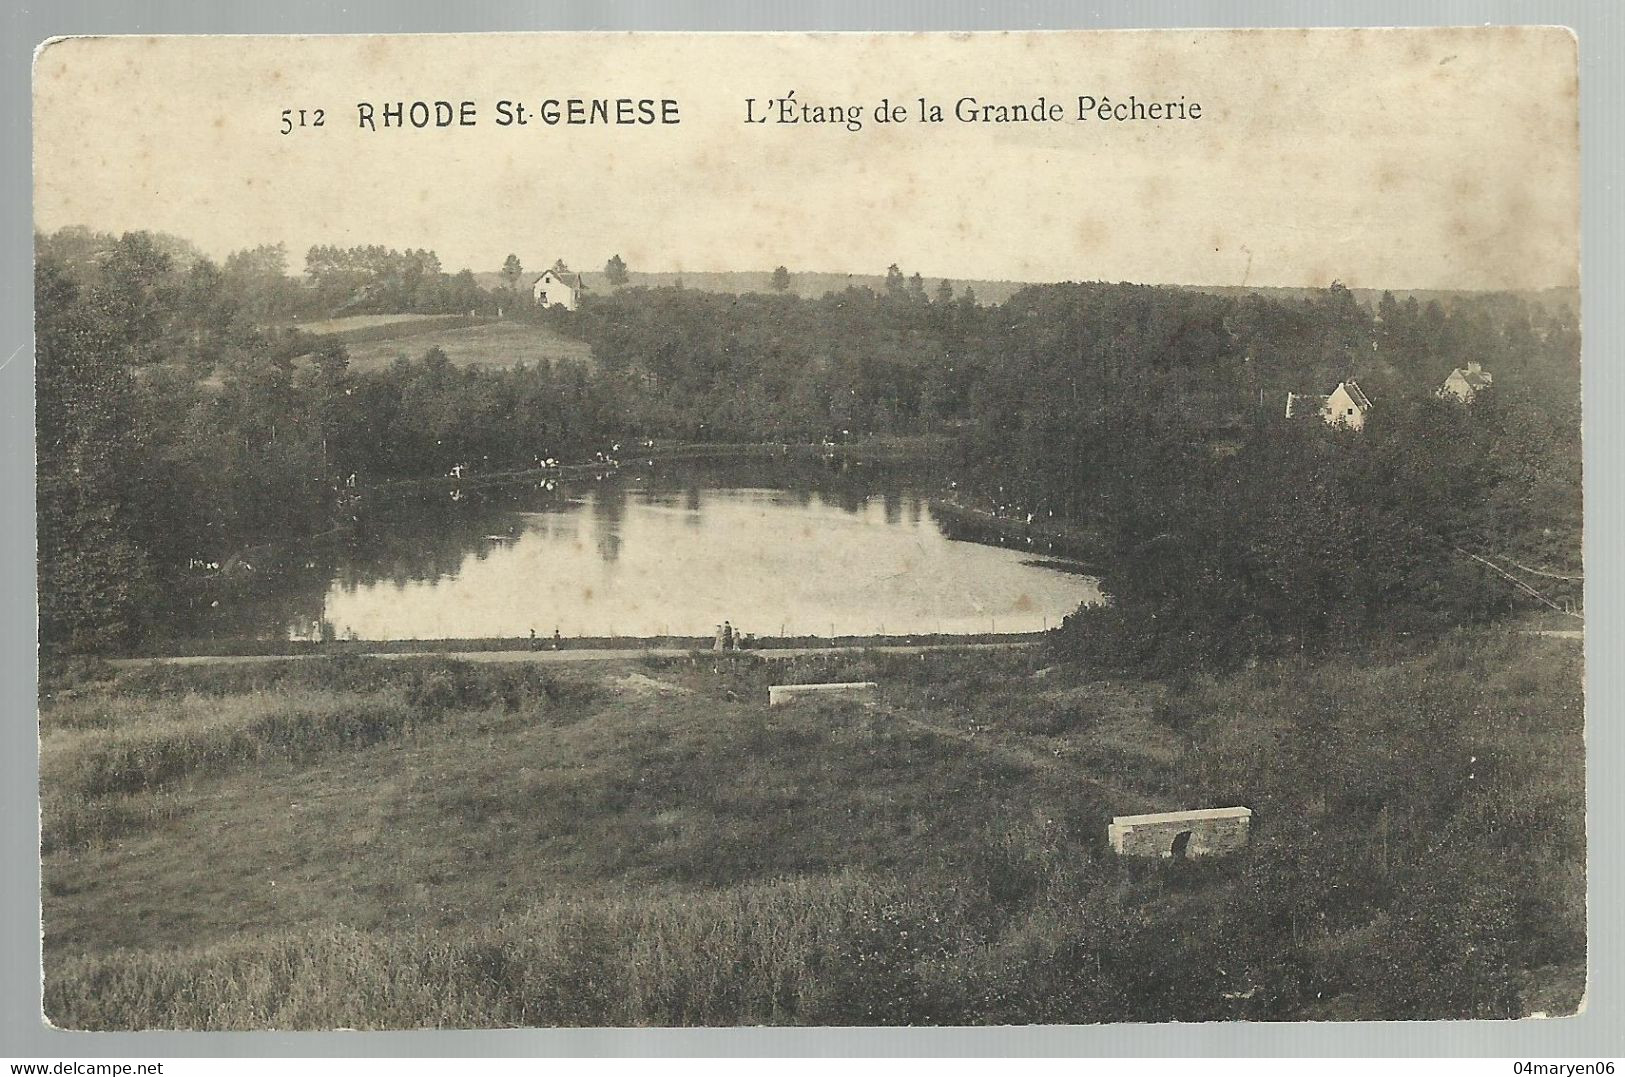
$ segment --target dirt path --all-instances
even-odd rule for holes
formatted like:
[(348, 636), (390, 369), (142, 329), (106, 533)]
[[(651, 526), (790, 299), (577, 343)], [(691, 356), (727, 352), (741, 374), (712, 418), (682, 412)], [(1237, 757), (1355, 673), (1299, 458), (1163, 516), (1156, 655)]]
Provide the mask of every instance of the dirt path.
[[(559, 664), (580, 662), (627, 661), (648, 657), (686, 657), (692, 654), (709, 655), (711, 651), (664, 647), (585, 649), (477, 651), (348, 652), (369, 658), (398, 659), (433, 656), (475, 663), (508, 663), (517, 662)], [(1038, 646), (1036, 641), (1019, 640), (1006, 643), (987, 643), (770, 648), (744, 652), (770, 661), (817, 655), (856, 654), (862, 652), (893, 654), (915, 654), (940, 651), (998, 650)], [(195, 665), (248, 664), (321, 659), (329, 656), (318, 651), (291, 655), (216, 655), (170, 656), (113, 659), (108, 663), (121, 669), (149, 665)]]

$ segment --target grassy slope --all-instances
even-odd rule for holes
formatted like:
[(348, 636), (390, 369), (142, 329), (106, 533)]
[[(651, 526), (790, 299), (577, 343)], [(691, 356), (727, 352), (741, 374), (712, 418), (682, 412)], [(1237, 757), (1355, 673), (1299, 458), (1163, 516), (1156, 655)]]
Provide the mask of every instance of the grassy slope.
[[(419, 360), (431, 347), (440, 347), (453, 365), (501, 368), (567, 361), (591, 362), (591, 347), (540, 324), (512, 321), (469, 323), (455, 316), (409, 315), (365, 315), (307, 323), (298, 327), (312, 334), (308, 345), (313, 349), (322, 335), (332, 336), (344, 343), (354, 371), (380, 371), (401, 356)], [(216, 390), (223, 385), (223, 373), (218, 369), (202, 380), (202, 384)], [(293, 360), (298, 367), (310, 363), (308, 355)]]
[[(42, 713), (48, 1012), (65, 1025), (210, 1027), (1070, 1020), (1454, 1014), (1573, 1009), (1583, 976), (1584, 855), (1578, 648), (1569, 642), (1482, 632), (1401, 661), (1266, 666), (1234, 677), (1167, 684), (1102, 682), (1043, 665), (1039, 653), (804, 660), (790, 679), (875, 678), (886, 686), (880, 707), (766, 708), (768, 672), (746, 659), (618, 663), (584, 671), (367, 660), (134, 671), (60, 692)], [(1247, 855), (1183, 869), (1120, 863), (1102, 849), (1110, 814), (1239, 801), (1260, 810), (1260, 835)], [(1416, 952), (1440, 968), (1437, 982), (1402, 965)], [(1466, 847), (1488, 839), (1511, 846), (1502, 857)], [(1477, 965), (1451, 967), (1478, 934)]]
[(363, 371), (380, 369), (401, 355), (416, 359), (431, 347), (440, 347), (455, 365), (506, 368), (524, 363), (532, 366), (564, 360), (591, 361), (591, 350), (585, 343), (564, 337), (548, 327), (526, 322), (504, 321), (500, 322), (409, 335), (400, 339), (359, 341), (347, 344), (352, 368)]
[(334, 334), (342, 336), (346, 333), (377, 330), (385, 326), (391, 326), (405, 333), (409, 332), (414, 323), (441, 320), (442, 315), (407, 313), (356, 315), (286, 323), (282, 328), (295, 328), (307, 333), (322, 335)]
[[(210, 942), (344, 908), (347, 921), (370, 929), (448, 909), (447, 923), (520, 909), (531, 899), (588, 885), (721, 886), (788, 873), (855, 867), (915, 871), (937, 854), (915, 839), (929, 831), (950, 846), (964, 843), (988, 808), (974, 790), (1018, 789), (1022, 800), (1098, 810), (1085, 784), (1061, 774), (1027, 745), (983, 747), (953, 722), (923, 723), (907, 710), (769, 709), (764, 705), (770, 674), (748, 662), (728, 662), (717, 675), (710, 659), (651, 671), (639, 662), (561, 676), (595, 684), (569, 704), (447, 711), (435, 708), (371, 737), (319, 738), (322, 720), (408, 713), (415, 689), (402, 689), (391, 667), (378, 692), (277, 686), (275, 694), (183, 695), (141, 700), (93, 695), (46, 711), (46, 798), (173, 797), (183, 816), (87, 854), (54, 855), (50, 889), (75, 894), (50, 921), (49, 939), (70, 949)], [(141, 907), (174, 883), (203, 900), (158, 903), (178, 916), (117, 918), (116, 909)], [(271, 714), (286, 719), (254, 749), (240, 731), (262, 729)], [(47, 823), (48, 840), (68, 846), (95, 824), (69, 831)], [(189, 763), (153, 750), (156, 743), (190, 743)], [(547, 684), (560, 674), (516, 668), (509, 677)], [(407, 676), (453, 665), (426, 659), (408, 663)], [(192, 682), (195, 671), (164, 671), (171, 684)], [(638, 679), (646, 675), (672, 687), (661, 693)], [(857, 851), (849, 842), (855, 826), (865, 837)]]

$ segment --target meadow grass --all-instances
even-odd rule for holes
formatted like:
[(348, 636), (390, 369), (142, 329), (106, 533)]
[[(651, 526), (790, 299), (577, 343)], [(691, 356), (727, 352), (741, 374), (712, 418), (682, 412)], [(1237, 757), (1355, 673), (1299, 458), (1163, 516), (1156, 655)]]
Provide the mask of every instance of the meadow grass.
[[(41, 711), (42, 850), (47, 851), (130, 832), (141, 818), (174, 818), (184, 809), (172, 794), (173, 787), (200, 771), (214, 778), (273, 760), (306, 763), (327, 753), (357, 749), (416, 734), (442, 724), (450, 714), (472, 709), (524, 710), (528, 720), (556, 719), (591, 693), (589, 688), (528, 667), (510, 667), (482, 676), (465, 664), (425, 658), (390, 670), (375, 662), (341, 658), (259, 666), (211, 667), (180, 676), (162, 666), (134, 670), (105, 682), (98, 692), (71, 691)], [(141, 796), (162, 794), (154, 804), (143, 804)]]
[[(393, 1027), (570, 1024), (905, 1023), (1494, 1016), (1573, 1010), (1585, 977), (1582, 655), (1576, 644), (1492, 629), (1467, 632), (1390, 656), (1268, 662), (1233, 674), (1136, 681), (1053, 664), (1042, 651), (821, 656), (789, 662), (735, 656), (635, 659), (570, 672), (438, 660), (337, 660), (117, 671), (48, 685), (42, 717), (47, 1014), (65, 1027)], [(1119, 861), (1104, 846), (1111, 814), (1231, 803), (1256, 809), (1254, 842), (1240, 856), (1181, 865)], [(879, 704), (765, 705), (768, 684), (831, 679), (880, 681)]]
[(418, 359), (430, 348), (439, 347), (454, 365), (506, 369), (523, 363), (532, 367), (562, 361), (591, 362), (591, 348), (583, 342), (565, 337), (549, 327), (530, 322), (502, 321), (477, 325), (453, 327), (413, 333), (403, 338), (353, 341), (347, 344), (352, 369), (363, 371), (383, 369), (402, 354)]
[[(133, 1012), (149, 1027), (230, 1029), (338, 1027), (381, 1028), (610, 1024), (773, 1024), (838, 1018), (851, 999), (831, 992), (834, 976), (852, 962), (896, 960), (887, 950), (917, 951), (907, 938), (908, 925), (929, 924), (938, 911), (882, 885), (850, 875), (782, 880), (681, 897), (624, 895), (542, 901), (520, 915), (460, 930), (357, 931), (342, 925), (273, 934), (250, 942), (223, 942), (182, 953), (121, 953), (109, 959), (74, 959), (56, 969), (46, 1008), (58, 1024), (82, 1028), (124, 1027)], [(881, 936), (872, 927), (880, 922), (896, 926)]]
[(385, 314), (353, 315), (291, 323), (283, 328), (294, 328), (313, 335), (340, 335), (366, 330), (375, 330), (390, 326), (401, 332), (409, 332), (412, 327), (426, 323), (437, 324), (446, 320), (449, 316), (428, 314), (397, 313)]

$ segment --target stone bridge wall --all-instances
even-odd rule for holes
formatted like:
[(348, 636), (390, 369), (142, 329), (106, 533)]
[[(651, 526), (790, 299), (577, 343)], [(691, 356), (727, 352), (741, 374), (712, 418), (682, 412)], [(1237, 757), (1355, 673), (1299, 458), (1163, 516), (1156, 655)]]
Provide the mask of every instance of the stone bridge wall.
[(769, 687), (770, 705), (780, 705), (803, 699), (814, 698), (854, 700), (868, 702), (874, 701), (879, 686), (874, 682), (834, 682), (830, 683), (773, 686)]
[(1225, 854), (1244, 848), (1249, 838), (1252, 811), (1246, 808), (1236, 807), (1115, 817), (1107, 830), (1113, 850), (1121, 855), (1165, 858), (1177, 856), (1193, 857)]

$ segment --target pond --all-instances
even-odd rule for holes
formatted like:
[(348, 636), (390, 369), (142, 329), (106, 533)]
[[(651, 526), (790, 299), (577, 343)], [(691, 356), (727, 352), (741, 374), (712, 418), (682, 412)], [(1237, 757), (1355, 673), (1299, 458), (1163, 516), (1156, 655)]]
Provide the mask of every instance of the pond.
[(643, 465), (550, 491), (527, 487), (472, 497), (442, 489), (369, 516), (362, 537), (307, 565), (300, 580), (204, 612), (193, 629), (204, 635), (299, 639), (411, 640), (576, 636), (708, 636), (725, 620), (754, 636), (909, 635), (1031, 632), (1054, 626), (1082, 603), (1101, 600), (1096, 580), (1023, 544), (1008, 548), (952, 539), (932, 511), (928, 490), (918, 478), (877, 468), (812, 469), (783, 463)]

